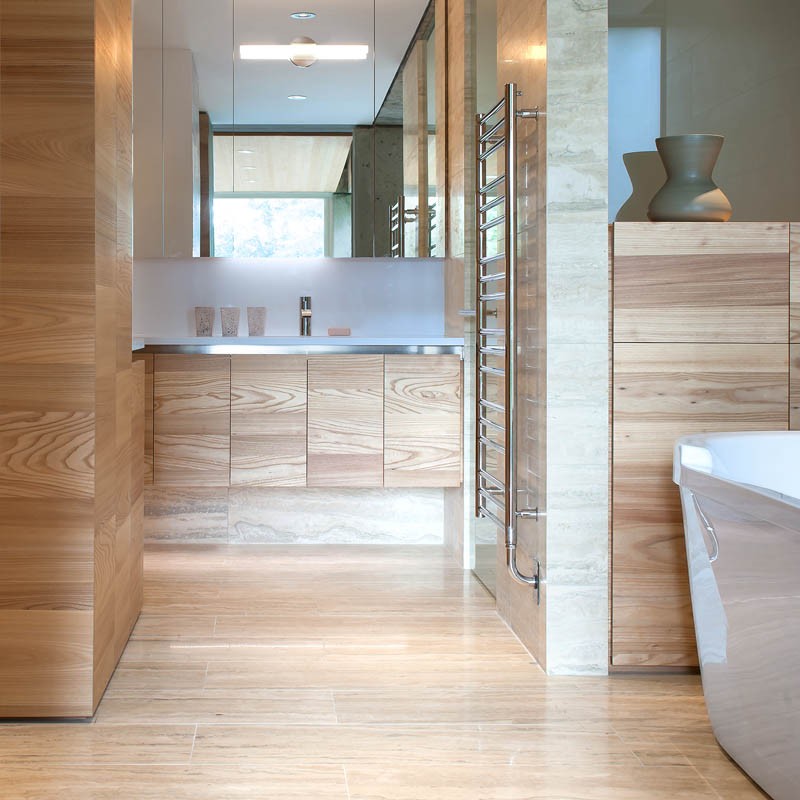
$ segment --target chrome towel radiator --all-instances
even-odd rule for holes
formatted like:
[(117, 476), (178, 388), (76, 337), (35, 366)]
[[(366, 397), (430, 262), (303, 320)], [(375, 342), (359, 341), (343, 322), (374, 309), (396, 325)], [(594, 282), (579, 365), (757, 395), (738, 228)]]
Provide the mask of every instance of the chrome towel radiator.
[(517, 110), (517, 86), (507, 84), (504, 98), (487, 114), (478, 114), (476, 124), (476, 239), (477, 243), (476, 330), (476, 405), (475, 514), (494, 522), (505, 533), (506, 561), (509, 572), (517, 582), (534, 588), (539, 599), (539, 561), (535, 561), (534, 575), (523, 575), (517, 567), (517, 522), (519, 518), (540, 518), (538, 509), (517, 509), (516, 434), (515, 430), (517, 353), (516, 306), (517, 263), (516, 218), (516, 126), (518, 118), (538, 118), (542, 112), (536, 110)]
[(390, 234), (390, 256), (394, 258), (400, 258), (405, 257), (405, 224), (406, 218), (405, 197), (401, 195), (394, 204), (391, 205), (389, 214)]

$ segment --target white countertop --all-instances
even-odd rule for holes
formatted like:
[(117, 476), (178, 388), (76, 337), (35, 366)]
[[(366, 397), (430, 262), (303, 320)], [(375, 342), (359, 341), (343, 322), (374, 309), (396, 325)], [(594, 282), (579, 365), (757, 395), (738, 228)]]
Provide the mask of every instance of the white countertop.
[(138, 337), (134, 338), (134, 350), (147, 346), (312, 346), (318, 345), (347, 347), (354, 346), (441, 346), (458, 347), (464, 344), (464, 338), (444, 337), (367, 337), (345, 336), (312, 336), (308, 337), (294, 336), (272, 337)]

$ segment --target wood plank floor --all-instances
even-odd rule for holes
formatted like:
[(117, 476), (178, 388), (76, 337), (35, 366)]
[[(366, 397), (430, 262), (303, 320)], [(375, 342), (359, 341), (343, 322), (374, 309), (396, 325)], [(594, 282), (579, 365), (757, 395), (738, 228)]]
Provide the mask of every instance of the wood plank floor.
[(495, 613), (493, 601), (477, 581), (459, 570), (436, 548), (291, 547), (158, 545), (149, 547), (146, 557), (145, 610), (93, 722), (0, 724), (0, 777), (4, 799), (121, 800), (146, 798), (372, 800), (747, 800), (766, 797), (722, 754), (711, 734), (697, 677), (619, 677), (608, 679), (546, 678)]

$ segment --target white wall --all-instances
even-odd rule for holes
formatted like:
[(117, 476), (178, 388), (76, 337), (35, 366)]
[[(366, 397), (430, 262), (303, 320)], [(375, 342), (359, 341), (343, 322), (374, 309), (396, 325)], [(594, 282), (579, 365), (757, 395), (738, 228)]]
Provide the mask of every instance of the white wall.
[[(195, 335), (194, 307), (232, 305), (242, 308), (240, 335), (247, 335), (246, 306), (267, 306), (267, 336), (297, 336), (299, 331), (299, 296), (312, 296), (312, 334), (326, 336), (328, 327), (350, 327), (353, 336), (435, 337), (444, 335), (443, 261), (439, 260), (400, 261), (391, 259), (321, 259), (317, 260), (207, 259), (166, 260), (135, 260), (133, 280), (133, 328), (135, 337), (186, 337)], [(220, 335), (220, 314), (217, 310), (214, 335)]]
[(771, 0), (765, 4), (746, 0), (668, 0), (666, 4), (666, 133), (716, 133), (727, 137), (714, 178), (732, 202), (735, 220), (764, 221), (796, 219), (800, 214), (800, 107), (796, 101), (798, 76), (800, 72), (800, 4), (793, 0)]
[(662, 32), (660, 28), (648, 27), (611, 28), (609, 35), (609, 220), (614, 222), (620, 209), (632, 193), (632, 184), (623, 159), (625, 154), (655, 150), (655, 139), (661, 134), (661, 88), (662, 84), (661, 45)]

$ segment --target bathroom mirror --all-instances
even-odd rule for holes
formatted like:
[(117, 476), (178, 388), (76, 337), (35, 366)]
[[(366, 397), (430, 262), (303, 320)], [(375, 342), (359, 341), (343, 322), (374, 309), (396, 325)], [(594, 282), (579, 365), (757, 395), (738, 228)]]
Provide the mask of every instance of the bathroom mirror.
[[(342, 0), (306, 9), (293, 0), (134, 0), (134, 40), (135, 258), (216, 256), (231, 257), (377, 257), (391, 255), (390, 207), (405, 195), (406, 256), (444, 255), (443, 243), (436, 236), (435, 60), (432, 11), (427, 0), (409, 0), (401, 4), (375, 0)], [(400, 106), (392, 119), (381, 118), (400, 75)], [(413, 76), (402, 95), (402, 74)], [(331, 50), (330, 45), (350, 45), (349, 51)]]

